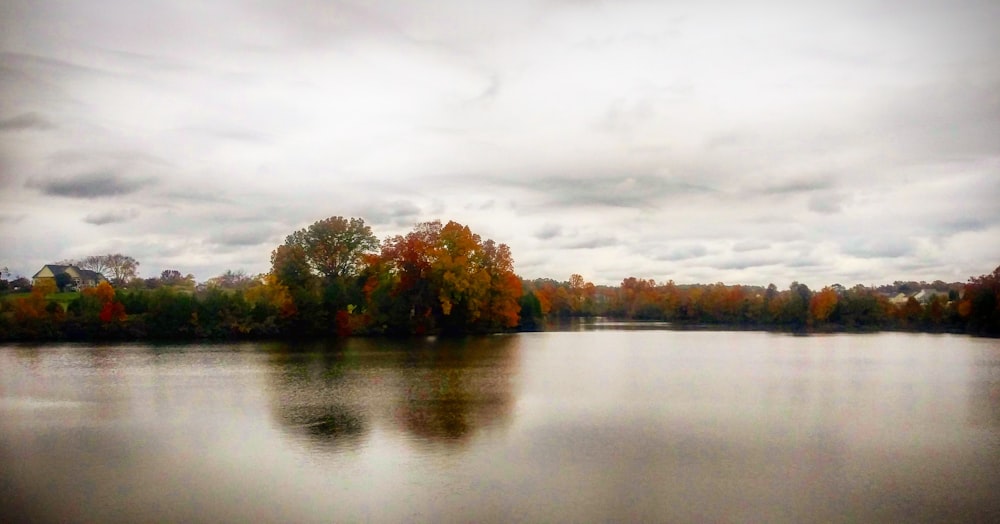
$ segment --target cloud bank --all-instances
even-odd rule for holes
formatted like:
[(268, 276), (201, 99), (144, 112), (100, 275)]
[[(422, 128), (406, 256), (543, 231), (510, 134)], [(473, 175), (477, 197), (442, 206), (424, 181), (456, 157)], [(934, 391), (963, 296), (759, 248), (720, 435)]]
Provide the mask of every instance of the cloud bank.
[(994, 29), (1000, 6), (980, 1), (933, 1), (907, 6), (851, 1), (811, 5), (787, 2), (584, 2), (518, 1), (497, 5), (449, 1), (422, 6), (400, 1), (279, 3), (222, 1), (203, 6), (155, 0), (138, 4), (115, 0), (79, 4), (44, 0), (0, 5), (0, 264), (29, 275), (45, 262), (116, 250), (134, 256), (151, 275), (169, 267), (205, 280), (228, 269), (267, 271), (270, 252), (288, 233), (330, 215), (363, 216), (380, 237), (407, 232), (416, 221), (454, 219), (511, 247), (521, 276), (564, 278), (575, 272), (594, 282), (614, 284), (629, 276), (686, 282), (869, 284), (903, 279), (960, 280), (993, 270), (1000, 256), (1000, 34)]

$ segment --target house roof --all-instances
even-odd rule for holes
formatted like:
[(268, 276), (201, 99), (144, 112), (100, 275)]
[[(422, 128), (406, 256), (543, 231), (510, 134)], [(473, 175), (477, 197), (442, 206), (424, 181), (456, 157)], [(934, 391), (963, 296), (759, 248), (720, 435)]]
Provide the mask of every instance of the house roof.
[(57, 275), (66, 272), (68, 265), (47, 264), (42, 266), (40, 270), (34, 274), (32, 278), (36, 278), (47, 268), (51, 271), (53, 275)]
[(78, 269), (82, 279), (99, 281), (105, 279), (105, 278), (102, 274), (95, 271), (83, 269)]
[(94, 271), (82, 269), (74, 265), (46, 264), (31, 278), (36, 278), (47, 268), (51, 271), (54, 276), (65, 273), (72, 269), (83, 279), (88, 280), (93, 280), (98, 281), (106, 279), (102, 274)]

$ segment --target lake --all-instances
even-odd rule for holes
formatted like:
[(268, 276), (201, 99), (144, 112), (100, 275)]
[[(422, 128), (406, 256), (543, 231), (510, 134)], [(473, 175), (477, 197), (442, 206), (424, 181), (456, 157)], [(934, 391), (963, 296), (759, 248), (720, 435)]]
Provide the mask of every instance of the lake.
[(320, 343), (0, 346), (0, 510), (9, 521), (72, 522), (632, 522), (843, 522), (1000, 521), (1000, 340), (962, 336), (890, 333), (808, 336), (754, 332), (674, 331), (655, 325), (597, 323), (567, 331), (517, 334), (458, 340), (353, 339)]

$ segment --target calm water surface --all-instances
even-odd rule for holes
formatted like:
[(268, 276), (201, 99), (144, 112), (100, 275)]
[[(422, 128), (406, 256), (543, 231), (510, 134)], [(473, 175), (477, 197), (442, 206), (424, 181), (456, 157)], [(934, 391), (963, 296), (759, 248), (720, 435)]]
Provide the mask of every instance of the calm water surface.
[(909, 334), (798, 336), (749, 332), (690, 332), (605, 326), (581, 331), (522, 334), (463, 340), (353, 340), (322, 344), (0, 346), (0, 512), (8, 521), (73, 522), (355, 522), (535, 522), (652, 521), (692, 522), (865, 521), (1000, 521), (1000, 340)]

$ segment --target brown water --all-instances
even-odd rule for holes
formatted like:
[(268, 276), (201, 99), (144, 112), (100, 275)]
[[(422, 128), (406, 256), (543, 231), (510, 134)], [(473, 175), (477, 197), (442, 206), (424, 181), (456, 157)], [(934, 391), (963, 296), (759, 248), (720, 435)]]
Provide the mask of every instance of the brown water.
[(672, 522), (935, 521), (1000, 521), (1000, 340), (909, 334), (796, 336), (748, 332), (685, 332), (602, 325), (596, 330), (523, 334), (454, 341), (352, 340), (324, 345), (255, 344), (162, 346), (116, 345), (0, 346), (0, 521), (83, 522), (512, 522), (668, 521)]

